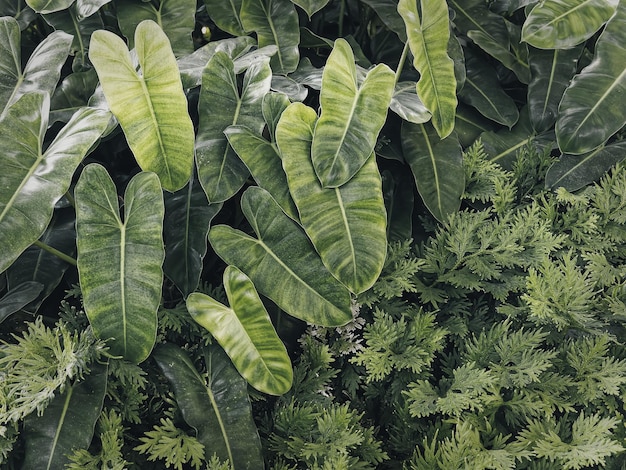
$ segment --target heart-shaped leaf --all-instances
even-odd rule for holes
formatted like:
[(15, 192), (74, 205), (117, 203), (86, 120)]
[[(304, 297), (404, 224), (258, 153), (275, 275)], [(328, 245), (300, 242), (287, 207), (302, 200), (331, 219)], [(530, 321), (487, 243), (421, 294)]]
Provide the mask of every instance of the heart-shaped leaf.
[(44, 14), (62, 10), (67, 9), (76, 0), (26, 0), (26, 3), (35, 11), (39, 13)]
[(242, 0), (204, 0), (207, 12), (218, 28), (234, 36), (244, 36), (245, 32), (240, 17), (240, 12), (242, 4)]
[(293, 377), (291, 362), (284, 345), (276, 333), (269, 316), (253, 284), (247, 276), (234, 266), (227, 266), (223, 276), (223, 282), (230, 308), (204, 294), (194, 293), (189, 296), (186, 303), (189, 312), (196, 322), (208, 330), (224, 349), (241, 375), (245, 378), (250, 385), (261, 392), (273, 395), (282, 395), (291, 388)]
[(241, 202), (243, 212), (257, 234), (258, 239), (225, 225), (219, 225), (212, 227), (209, 233), (209, 239), (215, 251), (226, 263), (236, 266), (252, 280), (259, 291), (272, 300), (287, 313), (310, 323), (327, 326), (338, 326), (347, 323), (352, 317), (350, 309), (350, 296), (348, 290), (328, 272), (313, 246), (300, 226), (285, 214), (267, 191), (258, 187), (250, 187), (244, 192)]
[(292, 2), (303, 9), (307, 14), (310, 19), (314, 14), (322, 9), (327, 3), (328, 5), (329, 0), (292, 0)]
[(348, 183), (336, 188), (323, 188), (317, 178), (311, 160), (311, 144), (317, 116), (314, 110), (300, 103), (294, 103), (284, 111), (278, 124), (276, 137), (289, 186), (289, 190), (299, 211), (301, 223), (328, 270), (355, 294), (361, 293), (371, 287), (380, 274), (386, 257), (386, 215), (382, 191), (382, 184), (374, 153)]
[(444, 138), (450, 134), (454, 127), (455, 110), (457, 105), (456, 90), (456, 80), (454, 72), (454, 63), (447, 53), (450, 36), (450, 27), (447, 4), (445, 0), (420, 0), (420, 12), (415, 0), (400, 0), (398, 4), (398, 10), (405, 23), (409, 46), (414, 57), (414, 65), (420, 74), (420, 78), (417, 84), (417, 91), (418, 95), (426, 107), (432, 114), (432, 122), (440, 137)]
[(318, 177), (324, 187), (337, 187), (347, 182), (362, 166), (371, 154), (376, 143), (376, 139), (385, 121), (395, 84), (395, 75), (386, 65), (380, 64), (369, 71), (359, 87), (353, 51), (347, 41), (341, 38), (336, 40), (323, 72), (320, 99), (321, 114), (315, 128), (311, 151), (313, 164)]
[(8, 111), (5, 117), (0, 123), (0, 140), (4, 148), (0, 154), (0, 167), (4, 169), (0, 177), (0, 242), (3, 248), (0, 252), (0, 272), (5, 271), (27, 247), (34, 243), (44, 232), (52, 216), (54, 205), (68, 191), (74, 171), (92, 146), (100, 137), (108, 124), (110, 113), (92, 108), (84, 108), (78, 111), (56, 137), (46, 150), (42, 152), (44, 138), (48, 122), (49, 97), (38, 93), (31, 93), (21, 97)]
[(155, 343), (157, 323), (157, 310), (160, 302), (163, 277), (162, 267), (164, 252), (162, 233), (163, 229), (164, 206), (161, 186), (156, 175), (152, 173), (142, 172), (134, 176), (125, 191), (123, 217), (119, 212), (117, 191), (111, 178), (103, 167), (97, 164), (91, 164), (84, 169), (75, 189), (78, 262), (79, 275), (85, 310), (96, 336), (107, 341), (112, 354), (121, 356), (128, 361), (138, 363), (147, 358)]
[(120, 123), (130, 147), (138, 163), (143, 170), (156, 172), (165, 190), (175, 191), (183, 187), (190, 178), (194, 151), (194, 127), (187, 110), (187, 102), (182, 86), (176, 62), (167, 38), (159, 26), (148, 19), (137, 26), (135, 33), (136, 50), (142, 74), (138, 73), (124, 41), (112, 32), (101, 30), (93, 32), (89, 56), (98, 74), (109, 107)]

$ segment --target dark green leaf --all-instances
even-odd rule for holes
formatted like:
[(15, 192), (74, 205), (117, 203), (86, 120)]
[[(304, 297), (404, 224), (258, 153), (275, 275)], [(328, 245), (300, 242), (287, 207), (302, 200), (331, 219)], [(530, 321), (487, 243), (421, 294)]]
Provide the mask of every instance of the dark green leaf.
[(41, 14), (49, 13), (66, 9), (75, 1), (73, 0), (26, 0), (26, 3), (35, 11)]
[(391, 169), (382, 171), (382, 184), (387, 216), (387, 237), (389, 241), (401, 241), (410, 239), (413, 235), (413, 213), (414, 203), (413, 182), (410, 173), (397, 166), (393, 166)]
[(469, 146), (479, 137), (481, 133), (491, 131), (497, 126), (493, 121), (487, 119), (474, 109), (461, 103), (458, 107), (455, 118), (455, 130), (457, 133), (460, 143), (464, 148)]
[(406, 42), (407, 38), (405, 25), (403, 20), (397, 10), (397, 0), (361, 0), (374, 10), (383, 23), (392, 31), (397, 34), (399, 38), (402, 42)]
[(490, 10), (487, 3), (481, 0), (450, 0), (449, 5), (455, 11), (454, 22), (455, 26), (466, 35), (471, 31), (479, 31), (482, 38), (489, 38), (491, 43), (499, 43), (508, 47), (509, 39), (505, 25), (502, 16), (494, 13)]
[(94, 68), (84, 72), (79, 72), (73, 73), (67, 76), (56, 89), (50, 103), (51, 110), (49, 119), (51, 124), (56, 121), (67, 122), (75, 112), (82, 107), (87, 106), (89, 101), (95, 90), (98, 84), (98, 78)]
[(303, 9), (307, 14), (310, 19), (315, 13), (319, 11), (323, 8), (328, 4), (329, 0), (290, 0), (295, 4)]
[(20, 310), (36, 299), (40, 294), (44, 287), (41, 283), (33, 281), (26, 281), (10, 289), (0, 300), (0, 323), (1, 323), (12, 314)]
[(242, 0), (204, 0), (207, 12), (211, 18), (221, 30), (229, 33), (234, 36), (244, 36), (245, 32), (240, 17), (240, 12), (242, 4)]

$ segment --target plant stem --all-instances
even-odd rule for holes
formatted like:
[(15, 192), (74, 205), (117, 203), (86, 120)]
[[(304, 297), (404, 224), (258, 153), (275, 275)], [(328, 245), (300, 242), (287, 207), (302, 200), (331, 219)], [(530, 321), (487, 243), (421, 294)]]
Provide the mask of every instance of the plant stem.
[(408, 55), (409, 48), (408, 39), (404, 46), (397, 68), (395, 76), (395, 84), (397, 84), (399, 80), (405, 62)]
[(45, 251), (54, 255), (66, 262), (74, 266), (77, 266), (77, 261), (73, 258), (50, 246), (38, 240), (34, 244), (34, 245)]
[(339, 19), (338, 30), (338, 37), (343, 37), (343, 24), (345, 12), (346, 4), (346, 0), (341, 0), (340, 7)]
[(75, 200), (73, 196), (72, 195), (69, 190), (65, 193), (65, 196), (68, 200), (70, 204), (74, 207), (76, 207)]

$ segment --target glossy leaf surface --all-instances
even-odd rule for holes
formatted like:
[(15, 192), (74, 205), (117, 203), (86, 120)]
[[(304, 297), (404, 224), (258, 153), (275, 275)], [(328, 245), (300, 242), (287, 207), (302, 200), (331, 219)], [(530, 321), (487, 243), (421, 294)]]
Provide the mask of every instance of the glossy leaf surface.
[(304, 10), (307, 14), (310, 19), (315, 13), (323, 8), (329, 3), (329, 0), (292, 0), (292, 2)]
[(194, 129), (187, 110), (187, 101), (183, 91), (176, 62), (167, 38), (158, 25), (150, 20), (140, 23), (135, 32), (135, 45), (142, 74), (137, 73), (129, 52), (123, 40), (113, 33), (105, 30), (96, 31), (92, 36), (89, 56), (97, 72), (110, 109), (119, 121), (131, 149), (142, 170), (156, 172), (165, 190), (174, 191), (183, 187), (190, 178), (194, 149)]
[(37, 298), (42, 291), (44, 286), (41, 283), (33, 281), (28, 281), (17, 285), (9, 290), (0, 300), (0, 323), (1, 323), (12, 314), (19, 311)]
[(311, 155), (316, 174), (324, 187), (336, 187), (346, 183), (362, 166), (372, 153), (378, 134), (384, 123), (394, 89), (395, 74), (385, 65), (381, 63), (369, 71), (362, 83), (358, 85), (354, 55), (351, 47), (346, 40), (337, 39), (324, 69), (320, 97), (321, 114), (315, 128), (311, 150)]
[(26, 0), (26, 3), (34, 10), (39, 13), (44, 14), (66, 9), (75, 1), (73, 0)]
[(211, 18), (220, 29), (229, 33), (234, 36), (244, 36), (245, 32), (240, 17), (240, 12), (242, 4), (242, 0), (204, 0), (207, 10), (207, 12)]
[(345, 325), (352, 317), (350, 306), (350, 296), (348, 290), (328, 272), (306, 235), (297, 223), (286, 216), (268, 192), (258, 187), (251, 187), (246, 190), (242, 197), (242, 211), (259, 237), (256, 239), (240, 231), (224, 225), (213, 226), (209, 233), (209, 239), (215, 251), (226, 263), (236, 266), (252, 280), (259, 292), (271, 299), (283, 310), (293, 316), (314, 324), (329, 326)]
[(82, 107), (87, 106), (92, 95), (93, 95), (98, 84), (98, 78), (94, 69), (88, 70), (90, 71), (73, 73), (64, 78), (52, 95), (50, 105), (50, 123), (57, 121), (67, 122), (75, 112)]
[(355, 294), (365, 291), (377, 280), (385, 260), (387, 243), (386, 234), (386, 219), (381, 180), (373, 153), (353, 178), (339, 188), (323, 188), (317, 178), (310, 157), (311, 143), (317, 117), (313, 109), (299, 103), (294, 103), (284, 111), (277, 127), (277, 140), (291, 194), (299, 211), (301, 223), (328, 270)]
[(416, 82), (401, 82), (396, 84), (393, 96), (390, 105), (390, 109), (400, 116), (404, 120), (417, 124), (427, 122), (431, 119), (432, 115), (420, 99), (416, 92)]
[(96, 336), (107, 341), (112, 354), (121, 356), (128, 361), (138, 363), (147, 358), (155, 342), (157, 322), (157, 311), (161, 298), (164, 251), (162, 236), (164, 209), (162, 191), (156, 174), (144, 172), (137, 174), (127, 186), (124, 199), (124, 214), (120, 215), (116, 188), (106, 170), (98, 164), (91, 164), (84, 169), (75, 189), (77, 223), (78, 268), (85, 310)]

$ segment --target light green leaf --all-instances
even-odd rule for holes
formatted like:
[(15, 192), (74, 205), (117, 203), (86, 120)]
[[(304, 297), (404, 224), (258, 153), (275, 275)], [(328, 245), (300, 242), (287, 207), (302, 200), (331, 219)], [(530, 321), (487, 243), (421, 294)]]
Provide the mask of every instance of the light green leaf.
[(187, 101), (183, 91), (177, 65), (166, 36), (156, 23), (148, 20), (141, 23), (135, 31), (136, 50), (142, 74), (138, 74), (124, 42), (114, 33), (103, 30), (96, 31), (92, 36), (89, 56), (97, 72), (110, 109), (118, 120), (126, 136), (129, 145), (140, 167), (146, 171), (153, 171), (158, 175), (164, 189), (172, 192), (182, 188), (190, 178), (194, 151), (194, 127), (187, 110)]
[(369, 71), (359, 87), (357, 81), (357, 73), (352, 49), (346, 40), (340, 38), (335, 41), (335, 45), (324, 68), (320, 98), (321, 115), (316, 125), (311, 150), (313, 164), (318, 177), (324, 187), (337, 187), (345, 183), (361, 168), (373, 151), (377, 137), (386, 119), (388, 108), (394, 91), (395, 75), (386, 65), (380, 64)]
[(454, 127), (455, 110), (457, 105), (456, 90), (456, 80), (454, 72), (454, 63), (447, 53), (450, 36), (450, 27), (446, 0), (420, 0), (421, 9), (418, 11), (416, 0), (400, 0), (398, 4), (398, 11), (405, 22), (409, 45), (414, 57), (414, 65), (420, 74), (420, 79), (417, 84), (417, 91), (418, 95), (426, 107), (433, 115), (432, 122), (440, 137), (444, 138), (450, 134)]
[(299, 211), (301, 223), (328, 270), (354, 293), (358, 294), (370, 288), (380, 275), (386, 257), (386, 215), (382, 191), (382, 182), (373, 152), (359, 171), (345, 184), (338, 188), (323, 188), (316, 176), (310, 157), (311, 142), (317, 116), (314, 110), (300, 103), (294, 103), (284, 111), (278, 124), (276, 137), (291, 194)]
[(0, 79), (0, 120), (4, 117), (9, 106), (14, 103), (23, 95), (30, 92), (38, 92), (52, 94), (60, 77), (60, 71), (68, 56), (72, 39), (70, 35), (62, 31), (55, 31), (40, 42), (31, 55), (23, 70), (21, 64), (21, 33), (17, 21), (10, 17), (2, 17), (0, 21)]
[(567, 49), (585, 41), (594, 35), (611, 17), (615, 12), (620, 0), (541, 0), (530, 12), (522, 28), (522, 40), (537, 48), (544, 49)]
[(38, 13), (43, 14), (49, 13), (66, 9), (72, 5), (75, 0), (26, 0), (26, 2), (32, 9)]
[(75, 190), (77, 221), (78, 270), (86, 314), (97, 337), (108, 342), (111, 354), (121, 356), (128, 361), (139, 363), (148, 357), (156, 339), (157, 311), (160, 302), (163, 277), (162, 267), (164, 256), (162, 233), (163, 229), (164, 206), (162, 192), (158, 179), (154, 173), (142, 172), (134, 176), (125, 192), (123, 217), (119, 212), (117, 191), (111, 178), (103, 166), (92, 164), (84, 168)]
[(274, 301), (282, 310), (295, 317), (314, 324), (329, 326), (338, 326), (347, 323), (352, 317), (350, 309), (350, 296), (348, 290), (327, 271), (313, 246), (300, 226), (284, 214), (268, 192), (258, 187), (250, 187), (244, 192), (241, 202), (243, 212), (259, 238), (255, 239), (240, 231), (224, 225), (213, 226), (209, 233), (209, 239), (216, 253), (227, 263), (235, 266), (248, 275), (260, 293)]
[(234, 36), (244, 36), (245, 32), (240, 17), (240, 12), (242, 4), (242, 0), (204, 0), (207, 12), (218, 28)]
[(290, 101), (297, 101), (301, 102), (305, 100), (308, 94), (308, 91), (306, 87), (289, 77), (281, 75), (273, 75), (271, 86), (272, 91), (286, 95)]
[(616, 132), (626, 124), (626, 108), (623, 103), (626, 95), (626, 27), (626, 2), (621, 2), (615, 15), (609, 22), (596, 42), (594, 60), (575, 77), (565, 92), (559, 106), (556, 128), (557, 140), (562, 153), (579, 154), (590, 151), (604, 143)]
[(177, 404), (186, 423), (196, 430), (198, 440), (204, 445), (207, 452), (211, 454), (215, 453), (222, 461), (229, 459), (235, 469), (252, 470), (264, 467), (260, 440), (253, 418), (246, 382), (236, 370), (222, 349), (216, 344), (204, 348), (204, 360), (207, 373), (201, 375), (185, 352), (179, 347), (169, 343), (165, 343), (156, 347), (153, 356), (157, 364), (172, 386)]
[(198, 168), (199, 180), (211, 203), (222, 202), (233, 196), (243, 185), (249, 174), (246, 167), (230, 146), (224, 132), (227, 127), (236, 124), (246, 126), (256, 133), (261, 134), (264, 126), (262, 115), (262, 99), (270, 91), (271, 73), (267, 58), (254, 64), (246, 71), (240, 93), (232, 59), (224, 52), (218, 50), (210, 60), (204, 70), (198, 108), (200, 116), (196, 146), (196, 160)]
[(196, 322), (208, 330), (224, 349), (241, 375), (245, 378), (250, 385), (261, 392), (273, 395), (282, 395), (291, 388), (293, 377), (291, 362), (284, 345), (276, 333), (269, 316), (253, 284), (247, 276), (234, 266), (227, 266), (223, 276), (223, 283), (230, 307), (224, 305), (205, 294), (193, 293), (187, 298), (186, 304), (189, 312)]
[(91, 108), (84, 108), (77, 112), (43, 153), (42, 150), (48, 121), (49, 97), (38, 93), (30, 93), (21, 97), (8, 111), (4, 119), (0, 123), (0, 140), (4, 149), (0, 153), (0, 167), (4, 169), (0, 174), (0, 241), (2, 248), (0, 252), (0, 272), (5, 271), (26, 248), (32, 244), (43, 234), (51, 219), (55, 203), (66, 193), (70, 185), (74, 171), (92, 146), (100, 137), (106, 128), (110, 116), (108, 112)]
[(328, 4), (329, 0), (290, 0), (295, 4), (304, 10), (307, 14), (310, 19), (315, 13), (319, 11), (323, 8)]
[(455, 132), (441, 141), (432, 127), (422, 124), (415, 125), (404, 121), (402, 128), (402, 144), (404, 156), (411, 168), (418, 191), (424, 203), (433, 216), (440, 222), (445, 222), (449, 215), (459, 210), (465, 183), (461, 147)]
[(418, 124), (426, 122), (430, 120), (432, 115), (422, 102), (417, 94), (415, 82), (399, 82), (395, 87), (394, 93), (389, 107), (404, 120)]
[(111, 0), (76, 0), (76, 8), (78, 15), (78, 20), (81, 21), (85, 18), (89, 17), (95, 13), (104, 5), (111, 2)]
[(300, 38), (298, 14), (294, 5), (290, 0), (243, 0), (240, 18), (246, 31), (253, 31), (257, 34), (258, 44), (260, 48), (270, 45), (278, 45), (278, 53), (272, 58), (271, 65), (274, 73), (285, 74), (295, 71), (299, 60), (299, 46)]

